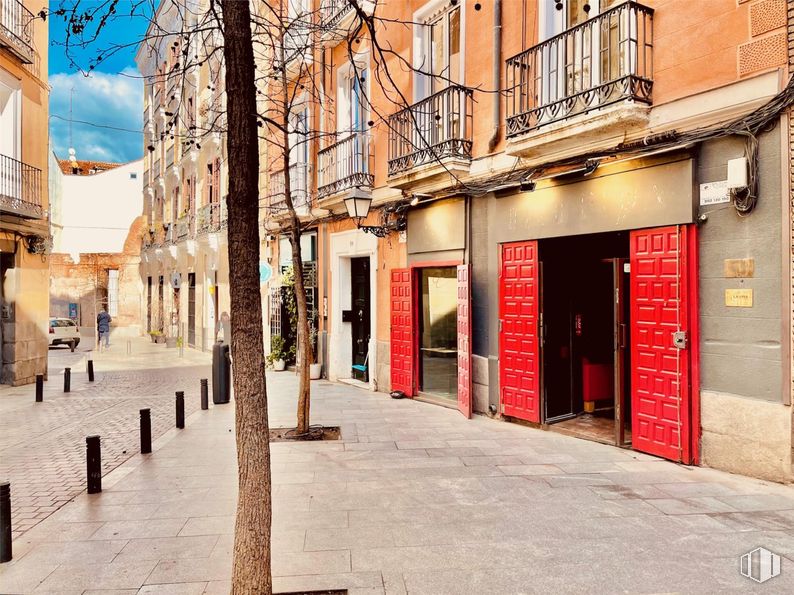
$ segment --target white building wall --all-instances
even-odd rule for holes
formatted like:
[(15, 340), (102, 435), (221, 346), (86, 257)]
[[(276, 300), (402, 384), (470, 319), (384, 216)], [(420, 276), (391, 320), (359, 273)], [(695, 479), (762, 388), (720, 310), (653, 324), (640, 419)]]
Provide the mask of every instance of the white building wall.
[(141, 213), (141, 203), (143, 175), (143, 159), (103, 172), (87, 176), (65, 175), (62, 182), (62, 200), (60, 221), (63, 227), (60, 242), (60, 252), (75, 255), (82, 253), (121, 253), (133, 222)]

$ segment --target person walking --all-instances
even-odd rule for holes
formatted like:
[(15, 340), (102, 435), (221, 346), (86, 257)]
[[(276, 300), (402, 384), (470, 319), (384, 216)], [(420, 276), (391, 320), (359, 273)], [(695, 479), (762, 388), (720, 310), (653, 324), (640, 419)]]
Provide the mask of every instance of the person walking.
[(99, 342), (101, 348), (104, 344), (105, 349), (110, 347), (109, 341), (111, 317), (103, 308), (100, 311), (97, 316), (97, 329), (99, 336)]

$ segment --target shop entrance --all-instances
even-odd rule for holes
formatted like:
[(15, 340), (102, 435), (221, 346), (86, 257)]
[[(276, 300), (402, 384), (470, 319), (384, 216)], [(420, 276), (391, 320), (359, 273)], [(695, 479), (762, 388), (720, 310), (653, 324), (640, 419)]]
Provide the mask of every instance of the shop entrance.
[(457, 271), (455, 266), (421, 268), (419, 272), (419, 391), (435, 397), (457, 400), (458, 377), (457, 372), (457, 292), (458, 288)]
[(619, 233), (514, 242), (501, 245), (499, 289), (499, 390), (502, 415), (516, 419), (568, 429), (582, 436), (606, 440), (607, 430), (597, 430), (601, 426), (614, 429), (613, 443), (626, 444), (630, 438), (632, 449), (686, 463), (697, 462), (699, 429), (698, 356), (697, 228), (693, 225), (673, 225)]
[(630, 416), (626, 396), (630, 387), (630, 361), (625, 349), (629, 320), (629, 233), (613, 233), (550, 239), (539, 241), (542, 310), (541, 321), (543, 420), (559, 430), (603, 442), (624, 445), (630, 441)]

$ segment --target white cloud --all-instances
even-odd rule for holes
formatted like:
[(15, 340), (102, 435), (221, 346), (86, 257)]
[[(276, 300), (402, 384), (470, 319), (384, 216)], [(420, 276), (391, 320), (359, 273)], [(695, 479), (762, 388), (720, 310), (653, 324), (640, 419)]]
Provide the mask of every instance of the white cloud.
[[(143, 84), (137, 69), (127, 68), (119, 74), (96, 72), (87, 77), (79, 73), (55, 73), (48, 78), (51, 86), (50, 103), (50, 114), (69, 119), (70, 97), (73, 88), (73, 119), (100, 125), (142, 131), (143, 94)], [(78, 159), (126, 162), (140, 158), (143, 153), (143, 136), (139, 134), (85, 125), (75, 122), (72, 126), (73, 145)], [(51, 142), (58, 158), (67, 158), (69, 145), (69, 122), (51, 116), (50, 123)]]

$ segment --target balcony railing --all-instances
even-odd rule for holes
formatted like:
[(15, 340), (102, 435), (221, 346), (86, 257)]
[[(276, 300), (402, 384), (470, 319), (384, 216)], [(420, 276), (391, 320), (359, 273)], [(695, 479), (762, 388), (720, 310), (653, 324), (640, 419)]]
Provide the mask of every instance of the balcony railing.
[(32, 38), (34, 22), (34, 15), (18, 0), (0, 0), (0, 47), (5, 47), (25, 63), (31, 64), (34, 59), (34, 52)]
[(449, 158), (470, 159), (472, 144), (472, 90), (459, 86), (451, 86), (394, 114), (389, 117), (389, 147), (388, 174), (392, 176), (422, 165)]
[(216, 201), (204, 205), (198, 209), (196, 217), (196, 233), (200, 234), (216, 232), (223, 228), (225, 225), (227, 217), (225, 201)]
[(507, 106), (506, 133), (510, 137), (525, 133), (545, 125), (623, 101), (634, 101), (650, 104), (652, 87), (653, 10), (631, 0), (602, 13), (511, 58), (506, 61)]
[(37, 168), (7, 156), (0, 154), (0, 212), (30, 219), (40, 219), (46, 216), (41, 194), (41, 171)]
[[(290, 193), (293, 205), (296, 210), (308, 207), (310, 202), (309, 185), (309, 175), (311, 171), (310, 165), (306, 163), (297, 163), (289, 166)], [(285, 170), (279, 170), (270, 175), (269, 199), (270, 207), (274, 214), (287, 211), (286, 198), (286, 183)]]
[(195, 236), (195, 218), (192, 213), (186, 213), (177, 218), (175, 226), (175, 234), (176, 240), (181, 240)]
[(348, 13), (353, 9), (353, 7), (349, 0), (323, 0), (321, 6), (321, 17), (323, 26), (330, 29), (336, 26), (344, 17)]
[(354, 132), (345, 138), (324, 149), (320, 150), (318, 154), (318, 197), (322, 198), (341, 191), (357, 187), (371, 188), (374, 180), (374, 164), (372, 148), (373, 144), (367, 132)]

